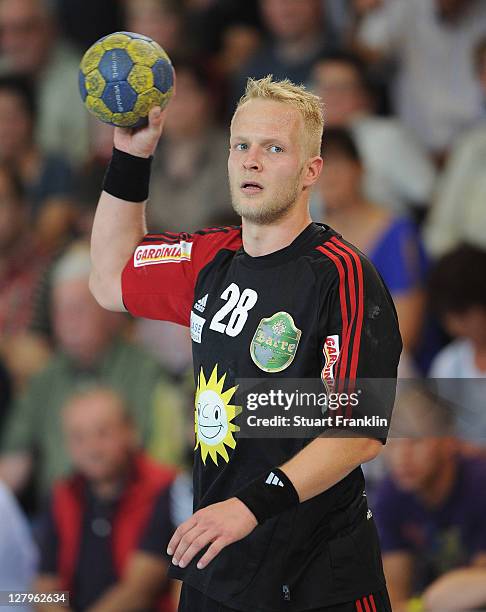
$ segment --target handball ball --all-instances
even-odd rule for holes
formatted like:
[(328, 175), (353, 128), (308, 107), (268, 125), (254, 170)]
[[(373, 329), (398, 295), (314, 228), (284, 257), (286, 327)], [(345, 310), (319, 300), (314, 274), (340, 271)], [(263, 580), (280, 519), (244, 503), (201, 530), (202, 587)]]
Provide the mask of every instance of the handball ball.
[(117, 32), (100, 39), (89, 48), (81, 61), (79, 73), (79, 86), (82, 99), (87, 109), (103, 122), (120, 127), (137, 127), (146, 124), (149, 111), (155, 106), (166, 107), (173, 93), (174, 75), (173, 67), (167, 54), (156, 42), (145, 36), (128, 32)]

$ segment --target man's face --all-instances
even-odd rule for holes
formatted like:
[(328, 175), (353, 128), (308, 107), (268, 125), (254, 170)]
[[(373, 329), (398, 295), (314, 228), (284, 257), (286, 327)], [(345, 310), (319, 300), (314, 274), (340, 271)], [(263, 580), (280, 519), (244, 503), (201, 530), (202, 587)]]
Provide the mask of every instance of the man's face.
[(127, 3), (127, 29), (132, 32), (137, 32), (142, 33), (156, 41), (170, 55), (173, 50), (177, 48), (179, 38), (181, 29), (181, 20), (179, 16), (169, 10), (165, 9), (163, 3), (157, 0), (132, 0)]
[(66, 444), (69, 455), (76, 469), (91, 481), (100, 481), (118, 477), (126, 467), (129, 458), (136, 446), (136, 438), (133, 428), (124, 416), (122, 409), (117, 398), (101, 391), (75, 400), (66, 410), (63, 420)]
[(396, 484), (403, 490), (419, 494), (426, 494), (444, 468), (455, 460), (457, 449), (456, 439), (453, 432), (446, 425), (444, 421), (446, 415), (433, 405), (429, 397), (407, 385), (399, 390), (392, 420), (392, 434), (389, 438), (384, 455)]
[(416, 438), (390, 438), (387, 444), (385, 456), (393, 478), (398, 486), (404, 491), (416, 493), (425, 493), (443, 468), (444, 462), (450, 459), (452, 450), (450, 438), (426, 437), (421, 436)]
[(0, 0), (0, 47), (12, 68), (17, 72), (31, 74), (38, 70), (44, 61), (53, 36), (52, 27), (37, 0)]
[(290, 106), (279, 102), (258, 99), (249, 101), (237, 110), (231, 125), (230, 152), (228, 162), (229, 179), (233, 206), (236, 212), (248, 221), (258, 224), (271, 224), (286, 215), (294, 206), (304, 186), (304, 150), (302, 134), (304, 130), (303, 120), (299, 112)]
[(111, 313), (103, 309), (95, 300), (90, 292), (87, 279), (74, 279), (60, 282), (53, 290), (53, 324), (56, 338), (63, 350), (76, 360), (82, 363), (92, 363), (103, 353), (112, 337), (115, 323), (119, 318), (115, 313)]
[(264, 20), (267, 27), (275, 37), (285, 40), (294, 40), (313, 32), (320, 26), (322, 17), (321, 0), (262, 0), (261, 7)]
[(319, 188), (326, 206), (326, 210), (332, 212), (342, 210), (362, 198), (362, 166), (356, 161), (351, 159), (343, 154), (339, 154), (335, 152), (327, 156), (325, 146), (325, 133), (324, 135), (324, 147), (323, 157), (325, 161), (319, 181)]
[(444, 316), (444, 325), (447, 331), (454, 337), (466, 338), (478, 345), (486, 346), (486, 308), (479, 306), (472, 306), (465, 311), (458, 313), (449, 313)]
[(194, 76), (188, 70), (180, 69), (177, 74), (177, 95), (175, 95), (168, 108), (167, 118), (164, 129), (164, 133), (170, 138), (177, 139), (189, 138), (201, 132), (201, 126), (206, 126), (210, 121), (210, 106), (208, 94), (201, 87)]
[(354, 67), (341, 62), (328, 61), (317, 64), (313, 72), (313, 87), (316, 94), (321, 97), (325, 108), (326, 125), (332, 127), (346, 127), (360, 113), (366, 110), (367, 104), (366, 97)]

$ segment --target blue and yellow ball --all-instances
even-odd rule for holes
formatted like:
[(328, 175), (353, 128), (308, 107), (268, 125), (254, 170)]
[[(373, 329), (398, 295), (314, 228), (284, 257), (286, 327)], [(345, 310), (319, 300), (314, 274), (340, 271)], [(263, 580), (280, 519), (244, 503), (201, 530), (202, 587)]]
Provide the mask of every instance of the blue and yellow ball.
[(149, 110), (155, 106), (166, 107), (172, 95), (174, 86), (174, 71), (168, 55), (156, 42), (145, 36), (129, 32), (117, 32), (100, 39), (89, 48), (81, 61), (79, 73), (79, 86), (82, 99), (87, 109), (103, 122), (120, 127), (138, 127), (146, 123)]

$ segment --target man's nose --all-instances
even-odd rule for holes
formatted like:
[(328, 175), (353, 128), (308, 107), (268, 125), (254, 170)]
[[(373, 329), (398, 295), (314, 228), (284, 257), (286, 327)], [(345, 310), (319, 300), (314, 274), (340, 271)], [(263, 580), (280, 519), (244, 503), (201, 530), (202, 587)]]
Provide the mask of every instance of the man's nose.
[(262, 169), (262, 163), (260, 155), (256, 147), (252, 147), (247, 151), (247, 155), (243, 158), (243, 165), (246, 170), (250, 170), (259, 171)]

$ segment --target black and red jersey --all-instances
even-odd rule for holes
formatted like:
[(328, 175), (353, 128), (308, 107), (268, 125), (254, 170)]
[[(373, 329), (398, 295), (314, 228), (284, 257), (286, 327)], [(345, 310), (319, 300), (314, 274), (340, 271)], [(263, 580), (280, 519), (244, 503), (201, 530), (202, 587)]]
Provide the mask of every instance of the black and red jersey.
[[(215, 228), (193, 233), (147, 235), (136, 249), (122, 275), (123, 300), (128, 311), (135, 316), (172, 321), (191, 328), (196, 384), (196, 442), (194, 472), (195, 509), (230, 498), (247, 483), (288, 460), (309, 441), (301, 439), (250, 439), (237, 436), (238, 417), (236, 379), (281, 378), (321, 378), (326, 385), (363, 378), (395, 379), (402, 346), (393, 302), (378, 273), (363, 255), (329, 227), (312, 222), (288, 247), (261, 257), (250, 257), (242, 247), (241, 228)], [(197, 558), (186, 569), (174, 568), (172, 573), (209, 596), (235, 609), (246, 611), (306, 610), (352, 600), (363, 593), (381, 589), (384, 582), (375, 528), (366, 505), (363, 474), (359, 467), (329, 490), (258, 526), (247, 538), (224, 549), (205, 570), (196, 569)]]

